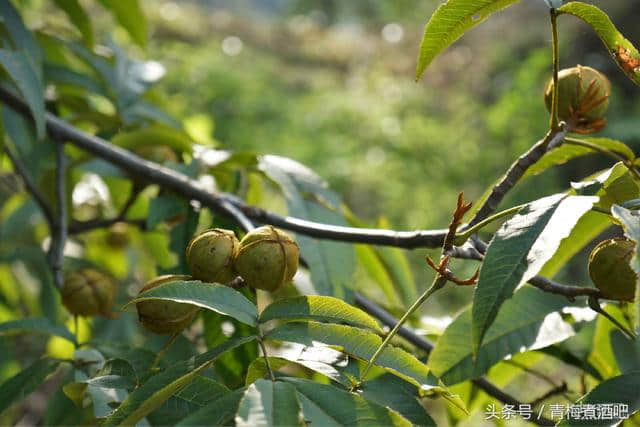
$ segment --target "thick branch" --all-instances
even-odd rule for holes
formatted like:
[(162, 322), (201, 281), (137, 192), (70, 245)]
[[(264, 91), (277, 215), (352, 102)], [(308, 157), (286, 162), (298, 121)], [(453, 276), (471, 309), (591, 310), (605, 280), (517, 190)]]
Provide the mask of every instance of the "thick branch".
[[(46, 113), (46, 121), (47, 131), (58, 140), (69, 142), (98, 156), (145, 180), (162, 186), (192, 200), (196, 200), (217, 212), (235, 218), (231, 205), (256, 222), (265, 223), (313, 237), (348, 242), (393, 246), (411, 249), (421, 247), (438, 247), (442, 245), (446, 230), (405, 231), (401, 232), (390, 230), (366, 229), (328, 225), (291, 217), (284, 217), (247, 204), (231, 196), (209, 192), (197, 182), (178, 172), (139, 157), (98, 137), (90, 135), (70, 125), (61, 119), (50, 113)], [(0, 99), (11, 108), (27, 117), (31, 116), (26, 104), (18, 97), (4, 88), (0, 88)]]
[(524, 174), (529, 167), (537, 162), (546, 152), (551, 147), (553, 147), (560, 143), (566, 136), (566, 126), (562, 126), (559, 131), (550, 131), (546, 136), (531, 147), (527, 152), (522, 155), (512, 164), (498, 184), (496, 184), (489, 195), (470, 222), (467, 227), (471, 227), (494, 213), (505, 196), (511, 190)]

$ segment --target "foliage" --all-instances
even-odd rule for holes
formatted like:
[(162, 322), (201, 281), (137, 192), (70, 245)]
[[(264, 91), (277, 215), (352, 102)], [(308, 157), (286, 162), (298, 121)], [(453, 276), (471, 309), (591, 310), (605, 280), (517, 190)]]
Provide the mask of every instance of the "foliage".
[[(487, 406), (518, 400), (554, 419), (542, 404), (564, 398), (566, 404), (623, 404), (629, 417), (640, 410), (639, 379), (640, 275), (640, 174), (634, 151), (624, 142), (605, 136), (575, 137), (554, 117), (538, 143), (527, 139), (532, 131), (543, 133), (547, 126), (528, 91), (558, 74), (558, 37), (552, 32), (552, 55), (545, 50), (531, 52), (516, 73), (515, 90), (502, 94), (491, 111), (480, 114), (482, 104), (467, 97), (449, 100), (427, 120), (414, 86), (398, 86), (398, 103), (405, 112), (400, 122), (394, 109), (366, 99), (366, 107), (354, 106), (353, 87), (328, 98), (306, 94), (293, 101), (322, 115), (305, 117), (288, 110), (291, 133), (283, 133), (271, 122), (280, 102), (299, 89), (269, 69), (273, 64), (259, 54), (235, 62), (238, 74), (219, 67), (220, 56), (208, 55), (206, 43), (191, 50), (194, 56), (162, 83), (162, 65), (134, 57), (163, 50), (166, 34), (157, 37), (140, 1), (59, 1), (43, 4), (0, 2), (0, 95), (2, 123), (0, 169), (0, 421), (9, 425), (27, 414), (47, 424), (154, 425), (432, 425), (476, 420)], [(255, 277), (234, 270), (232, 279), (192, 280), (187, 248), (193, 236), (215, 227), (243, 237), (255, 224), (275, 225), (295, 233), (295, 243), (272, 228), (244, 267), (251, 271), (270, 254), (280, 261), (269, 273), (277, 282), (270, 292), (261, 290), (268, 274)], [(622, 260), (630, 264), (624, 300), (608, 299), (597, 286), (570, 286), (553, 280), (559, 271), (599, 241), (602, 230), (630, 239)], [(519, 4), (513, 0), (449, 0), (435, 10), (426, 25), (418, 55), (417, 78), (459, 38), (496, 12)], [(340, 177), (338, 188), (369, 174), (374, 195), (386, 192), (406, 200), (391, 218), (412, 218), (418, 224), (449, 220), (448, 227), (412, 232), (394, 232), (384, 217), (372, 228), (354, 212), (372, 213), (359, 196), (332, 189), (321, 175), (299, 162), (309, 159), (306, 145), (315, 136), (325, 151), (318, 168)], [(584, 2), (547, 2), (553, 30), (562, 15), (573, 15), (590, 26), (632, 83), (639, 83), (640, 55), (603, 10)], [(434, 164), (448, 187), (428, 194), (402, 192), (422, 179), (423, 168), (396, 166), (372, 174), (366, 165), (327, 166), (349, 150), (348, 139), (370, 140), (387, 151)], [(116, 283), (115, 306), (85, 319), (66, 312), (59, 298), (65, 275), (87, 268)], [(401, 325), (429, 328), (428, 321), (411, 315), (443, 287), (474, 287), (473, 302), (445, 327), (434, 331), (435, 344)], [(488, 170), (483, 156), (515, 153), (492, 140), (513, 138), (531, 146), (478, 201), (473, 211), (460, 194), (455, 208), (452, 188)], [(532, 177), (590, 154), (614, 162), (602, 170), (592, 168), (558, 190), (545, 188), (518, 205), (505, 195)], [(188, 317), (166, 320), (187, 327), (160, 338), (141, 328), (132, 307), (152, 302), (162, 322), (175, 305), (188, 308)], [(440, 260), (426, 259), (435, 272), (432, 286), (423, 290), (403, 248), (441, 248)], [(461, 134), (490, 136), (481, 150), (439, 143), (413, 144), (415, 135), (446, 135), (463, 122)], [(203, 64), (200, 77), (216, 82), (172, 95), (172, 88), (197, 74), (195, 65)], [(50, 397), (46, 413), (31, 413), (30, 395), (37, 391)], [(225, 123), (238, 108), (252, 112), (251, 121), (238, 128)], [(381, 122), (384, 136), (367, 131), (360, 119), (368, 114)], [(61, 18), (65, 24), (30, 25), (32, 16)], [(258, 154), (247, 141), (258, 137), (274, 142)], [(314, 120), (332, 124), (333, 132), (315, 135)], [(105, 10), (113, 19), (109, 25), (94, 17), (95, 10)], [(144, 282), (167, 273), (158, 286), (142, 289)], [(428, 207), (451, 202), (451, 209), (433, 213)], [(389, 177), (408, 178), (408, 187), (398, 187)], [(560, 425), (583, 422), (571, 412)], [(87, 279), (82, 289), (95, 294), (95, 281)], [(232, 250), (224, 266), (233, 266), (239, 255)], [(197, 254), (201, 259), (217, 249), (212, 244)], [(335, 7), (325, 6), (328, 19), (336, 21)], [(460, 278), (478, 262), (481, 267), (469, 278)], [(168, 40), (169, 56), (182, 52)], [(117, 38), (102, 33), (117, 25)], [(298, 135), (305, 141), (288, 154)], [(445, 115), (453, 115), (452, 124), (438, 123)], [(526, 124), (509, 116), (526, 113)], [(549, 94), (557, 104), (559, 94), (553, 87)], [(239, 99), (228, 99), (236, 91), (244, 93)], [(330, 66), (345, 67), (338, 57)], [(401, 7), (387, 7), (393, 16)]]

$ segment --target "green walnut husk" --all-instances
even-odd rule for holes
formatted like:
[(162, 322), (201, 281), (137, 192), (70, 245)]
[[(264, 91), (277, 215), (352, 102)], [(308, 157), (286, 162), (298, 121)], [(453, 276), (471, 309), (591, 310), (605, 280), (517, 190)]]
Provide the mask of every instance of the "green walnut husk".
[(286, 233), (271, 226), (264, 226), (255, 229), (247, 234), (240, 243), (240, 248), (234, 264), (236, 270), (244, 280), (247, 285), (254, 288), (274, 292), (284, 284), (291, 281), (297, 270), (299, 259), (299, 248), (295, 241)]
[[(140, 323), (148, 330), (154, 333), (161, 334), (175, 334), (180, 332), (186, 328), (191, 322), (200, 309), (196, 306), (188, 304), (165, 300), (147, 300), (135, 303)], [(156, 278), (146, 283), (140, 291), (139, 295), (148, 290), (168, 282), (193, 280), (193, 277), (186, 275), (164, 275)]]
[(90, 316), (101, 315), (107, 317), (111, 316), (115, 290), (113, 282), (109, 276), (98, 270), (91, 268), (84, 268), (69, 273), (66, 277), (61, 290), (62, 303), (67, 308), (69, 312), (75, 315), (86, 316)]
[(631, 240), (624, 238), (614, 238), (599, 243), (590, 254), (588, 267), (590, 276), (597, 288), (601, 291), (604, 298), (621, 301), (633, 301), (635, 297), (635, 293), (637, 284), (637, 275), (630, 266), (630, 262), (636, 249), (636, 243)]
[(187, 246), (186, 253), (187, 263), (190, 271), (194, 278), (206, 282), (213, 282), (226, 284), (238, 276), (233, 267), (233, 261), (238, 252), (240, 244), (233, 231), (215, 228), (203, 232), (192, 239)]
[[(579, 65), (575, 67), (561, 70), (558, 75), (559, 88), (558, 93), (558, 117), (569, 125), (570, 131), (578, 133), (587, 134), (599, 131), (607, 125), (604, 115), (609, 105), (609, 96), (611, 92), (611, 85), (607, 77), (598, 71), (590, 67)], [(551, 111), (553, 84), (552, 78), (545, 87), (545, 102), (548, 110)]]
[(109, 227), (106, 238), (106, 243), (111, 247), (115, 249), (120, 249), (124, 248), (128, 246), (130, 242), (128, 229), (128, 225), (124, 222), (118, 222)]

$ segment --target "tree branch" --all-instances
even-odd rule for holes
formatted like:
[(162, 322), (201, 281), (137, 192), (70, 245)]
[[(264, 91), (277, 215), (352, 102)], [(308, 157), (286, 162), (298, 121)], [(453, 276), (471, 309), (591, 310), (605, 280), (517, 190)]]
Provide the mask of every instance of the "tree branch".
[(46, 220), (49, 225), (50, 229), (54, 229), (56, 220), (52, 209), (49, 205), (38, 187), (33, 181), (28, 171), (18, 156), (5, 144), (4, 149), (13, 165), (15, 172), (20, 175), (28, 192), (32, 195), (34, 199), (40, 208)]
[[(63, 120), (50, 113), (45, 113), (47, 132), (56, 139), (71, 143), (145, 180), (162, 186), (192, 200), (196, 200), (217, 212), (234, 218), (231, 205), (251, 219), (260, 223), (267, 223), (288, 230), (301, 233), (311, 237), (348, 242), (401, 247), (408, 249), (423, 247), (441, 247), (447, 230), (400, 231), (334, 226), (291, 217), (284, 217), (247, 204), (229, 195), (209, 192), (197, 182), (178, 172), (135, 155), (98, 137), (86, 133), (70, 125)], [(8, 106), (26, 117), (32, 117), (23, 100), (4, 88), (0, 88), (0, 99)]]
[(62, 270), (63, 266), (64, 250), (67, 238), (67, 214), (66, 191), (66, 176), (67, 160), (64, 153), (64, 144), (56, 140), (56, 161), (57, 165), (56, 174), (56, 194), (58, 213), (55, 229), (52, 233), (50, 250), (51, 258), (51, 266), (53, 273), (56, 286), (61, 290), (64, 280)]
[(515, 185), (524, 174), (529, 167), (534, 164), (546, 153), (548, 149), (557, 145), (565, 138), (567, 131), (566, 126), (560, 126), (559, 130), (550, 131), (544, 138), (536, 143), (513, 163), (502, 178), (499, 183), (494, 186), (490, 194), (465, 228), (471, 227), (488, 217), (497, 209), (500, 203), (506, 195)]

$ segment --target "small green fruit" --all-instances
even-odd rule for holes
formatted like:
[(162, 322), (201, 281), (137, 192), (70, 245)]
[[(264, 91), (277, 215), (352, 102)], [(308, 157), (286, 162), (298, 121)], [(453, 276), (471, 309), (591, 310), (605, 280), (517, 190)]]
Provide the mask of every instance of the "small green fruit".
[(637, 276), (630, 264), (631, 259), (636, 249), (636, 243), (628, 239), (622, 238), (614, 238), (599, 243), (592, 251), (589, 258), (589, 273), (592, 280), (596, 286), (602, 293), (605, 298), (620, 301), (633, 301), (637, 284)]
[(72, 272), (67, 275), (61, 290), (62, 303), (73, 315), (88, 316), (102, 315), (109, 318), (112, 309), (115, 289), (111, 278), (104, 273), (92, 268), (84, 268)]
[(215, 282), (224, 284), (229, 282), (234, 279), (237, 275), (233, 268), (233, 261), (237, 253), (240, 244), (233, 231), (215, 228), (204, 232), (194, 237), (189, 243), (186, 250), (187, 263), (193, 277), (204, 282)]
[(118, 222), (109, 227), (108, 232), (106, 238), (106, 242), (111, 248), (118, 249), (122, 249), (128, 246), (130, 242), (129, 236), (128, 227), (127, 223), (123, 222)]
[[(165, 300), (146, 300), (136, 303), (139, 321), (148, 330), (154, 333), (161, 334), (172, 334), (179, 333), (189, 325), (199, 310), (197, 306)], [(156, 278), (146, 283), (144, 287), (140, 290), (139, 295), (148, 290), (168, 282), (186, 280), (192, 280), (192, 276), (182, 275), (164, 275)]]
[(299, 248), (295, 241), (287, 234), (270, 226), (264, 226), (255, 229), (247, 234), (240, 243), (240, 248), (234, 264), (237, 271), (249, 287), (270, 291), (274, 291), (287, 282), (291, 281), (297, 270), (299, 259)]
[[(586, 134), (596, 132), (602, 129), (606, 124), (604, 116), (609, 104), (609, 96), (611, 92), (611, 84), (605, 75), (590, 67), (579, 65), (575, 67), (561, 70), (558, 75), (559, 88), (558, 93), (558, 117), (569, 125), (571, 131)], [(552, 78), (545, 87), (545, 101), (548, 111), (551, 111), (553, 84)]]

